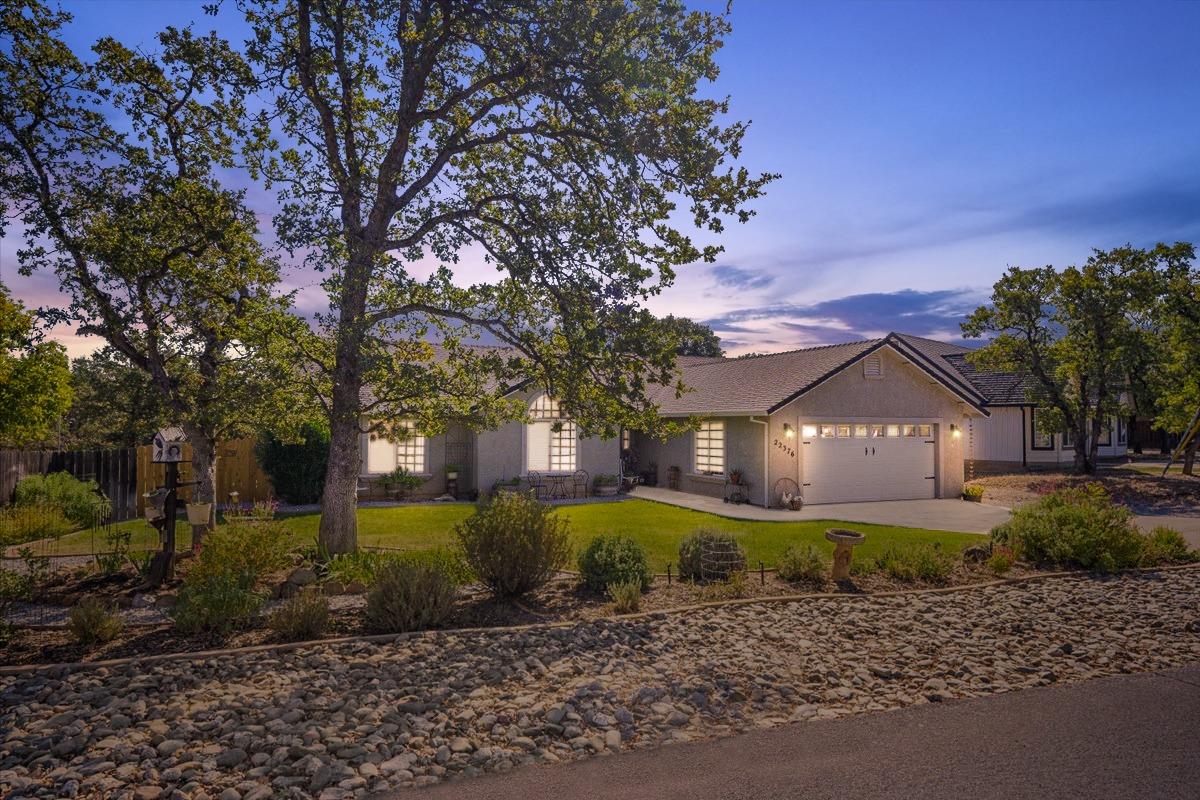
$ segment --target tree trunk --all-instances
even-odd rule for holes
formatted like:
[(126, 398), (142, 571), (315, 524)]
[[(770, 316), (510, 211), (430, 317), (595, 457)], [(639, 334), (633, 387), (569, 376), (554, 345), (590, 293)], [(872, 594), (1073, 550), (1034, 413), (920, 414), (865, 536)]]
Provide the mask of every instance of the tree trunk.
[(319, 544), (329, 555), (354, 552), (357, 547), (357, 489), (361, 468), (360, 437), (360, 392), (362, 381), (359, 365), (360, 340), (347, 330), (340, 338), (331, 399), (330, 444), (318, 537)]
[(1074, 444), (1073, 470), (1075, 473), (1084, 474), (1090, 472), (1088, 458), (1089, 437), (1088, 436), (1086, 422), (1081, 421), (1075, 426), (1074, 435), (1075, 439)]
[(1190, 476), (1195, 476), (1194, 470), (1198, 445), (1200, 445), (1200, 441), (1193, 441), (1185, 451), (1184, 455), (1182, 468), (1183, 474)]
[(192, 449), (191, 472), (194, 483), (191, 487), (191, 502), (196, 503), (210, 503), (208, 522), (204, 525), (192, 525), (192, 549), (197, 552), (202, 544), (204, 534), (215, 526), (216, 512), (217, 460), (217, 443), (215, 437), (206, 434), (194, 425), (184, 423), (183, 427)]
[(1087, 445), (1088, 457), (1086, 471), (1087, 474), (1094, 474), (1096, 470), (1098, 459), (1099, 438), (1101, 431), (1101, 421), (1099, 413), (1091, 420), (1089, 436)]

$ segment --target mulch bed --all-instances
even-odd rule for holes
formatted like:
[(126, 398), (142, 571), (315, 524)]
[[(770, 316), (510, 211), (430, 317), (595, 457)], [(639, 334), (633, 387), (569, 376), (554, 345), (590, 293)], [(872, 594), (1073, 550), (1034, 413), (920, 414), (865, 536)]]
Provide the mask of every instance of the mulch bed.
[(979, 477), (970, 484), (985, 487), (983, 503), (1011, 507), (1036, 500), (1058, 489), (1094, 484), (1102, 486), (1117, 504), (1126, 506), (1138, 514), (1171, 514), (1190, 515), (1200, 513), (1200, 477), (1177, 475), (1160, 476), (1148, 475), (1131, 470), (1107, 470), (1092, 476), (1055, 472), (1016, 474)]
[[(0, 650), (0, 665), (94, 661), (176, 652), (188, 652), (259, 645), (280, 641), (262, 618), (252, 626), (227, 635), (184, 635), (170, 625), (128, 627), (114, 641), (89, 647), (75, 643), (65, 628), (17, 629)], [(659, 577), (642, 597), (641, 611), (667, 610), (709, 601), (826, 592), (870, 594), (897, 590), (971, 585), (995, 579), (985, 568), (959, 565), (945, 583), (900, 582), (881, 574), (854, 577), (851, 583), (787, 583), (771, 572), (751, 571), (736, 594), (726, 584), (704, 587)], [(563, 577), (521, 601), (496, 601), (482, 587), (472, 586), (461, 589), (455, 609), (443, 628), (501, 627), (575, 620), (586, 621), (614, 614), (609, 599), (583, 588), (574, 577)], [(330, 624), (326, 639), (369, 634), (363, 623), (363, 596), (339, 596), (331, 598)], [(96, 582), (98, 593), (108, 598), (127, 593), (137, 579), (112, 576)], [(59, 578), (57, 598), (70, 598), (88, 578), (70, 580)], [(1025, 577), (1038, 571), (1018, 564), (1005, 577)]]

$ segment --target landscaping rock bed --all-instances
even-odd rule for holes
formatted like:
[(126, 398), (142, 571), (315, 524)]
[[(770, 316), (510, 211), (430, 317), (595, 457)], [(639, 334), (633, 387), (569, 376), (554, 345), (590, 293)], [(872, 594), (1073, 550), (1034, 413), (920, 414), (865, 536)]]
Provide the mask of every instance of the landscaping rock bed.
[(1168, 514), (1191, 515), (1200, 512), (1200, 478), (1180, 475), (1148, 475), (1123, 469), (1106, 469), (1093, 476), (1079, 475), (1061, 472), (1036, 472), (979, 477), (969, 483), (984, 488), (983, 503), (1011, 508), (1043, 497), (1058, 489), (1076, 487), (1094, 483), (1103, 487), (1116, 503), (1127, 506), (1136, 514)]
[(804, 720), (817, 720), (1126, 672), (1176, 667), (1200, 661), (1200, 569), (1101, 577), (1077, 576), (929, 594), (736, 604), (628, 619), (511, 630), (427, 633), (393, 641), (314, 645), (295, 649), (86, 669), (70, 673), (55, 668), (0, 679), (0, 792), (12, 797), (201, 797), (244, 800), (272, 797), (341, 798), (627, 748), (651, 747)]
[[(15, 626), (34, 626), (39, 629), (17, 629), (0, 653), (0, 665), (88, 661), (267, 644), (277, 640), (265, 619), (282, 603), (277, 598), (266, 603), (260, 616), (249, 626), (224, 636), (207, 633), (185, 634), (171, 627), (166, 603), (159, 603), (156, 594), (130, 594), (116, 598), (126, 606), (116, 609), (127, 628), (110, 642), (87, 645), (77, 644), (65, 629), (69, 607), (43, 603), (15, 605), (5, 618)], [(605, 595), (582, 588), (577, 575), (567, 573), (519, 602), (495, 600), (481, 584), (462, 586), (446, 628), (494, 627), (603, 618), (613, 613), (612, 604)], [(736, 592), (727, 584), (704, 586), (657, 577), (641, 599), (641, 610), (667, 610), (709, 601), (827, 592), (850, 593), (874, 593), (942, 585), (896, 581), (879, 572), (855, 576), (852, 583), (838, 585), (829, 581), (790, 583), (779, 579), (773, 570), (761, 572), (751, 570)], [(359, 592), (348, 594), (338, 592), (328, 597), (331, 622), (325, 638), (336, 638), (368, 633), (364, 624), (365, 595)], [(970, 565), (958, 563), (944, 585), (965, 585), (993, 580), (994, 576), (981, 564)], [(1039, 571), (1022, 563), (1011, 570), (1009, 577), (1035, 575)], [(169, 591), (164, 596), (174, 600), (175, 594)]]

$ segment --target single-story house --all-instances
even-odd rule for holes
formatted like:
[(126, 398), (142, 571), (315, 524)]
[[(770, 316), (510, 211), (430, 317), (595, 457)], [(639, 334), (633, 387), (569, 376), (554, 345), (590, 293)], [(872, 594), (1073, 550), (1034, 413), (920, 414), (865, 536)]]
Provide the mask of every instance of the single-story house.
[[(1074, 441), (1071, 433), (1040, 423), (1036, 406), (1029, 401), (1029, 386), (1026, 378), (1011, 373), (978, 371), (965, 359), (969, 349), (957, 345), (941, 343), (944, 350), (942, 357), (982, 392), (987, 398), (986, 405), (992, 415), (986, 420), (968, 422), (966, 434), (966, 456), (976, 474), (1010, 472), (1015, 469), (1070, 467), (1074, 458)], [(1126, 455), (1129, 442), (1128, 419), (1120, 416), (1113, 416), (1104, 421), (1097, 453), (1100, 458), (1116, 458)]]
[[(975, 471), (1070, 463), (1070, 441), (1060, 432), (1041, 429), (1023, 383), (1016, 376), (976, 371), (965, 359), (969, 347), (893, 332), (883, 338), (739, 358), (680, 357), (681, 380), (691, 390), (679, 397), (665, 386), (652, 398), (666, 418), (701, 418), (697, 429), (664, 441), (630, 430), (617, 439), (583, 437), (546, 392), (522, 384), (511, 391), (529, 407), (529, 420), (478, 433), (456, 424), (437, 436), (413, 435), (396, 442), (362, 435), (363, 476), (367, 484), (400, 466), (426, 480), (413, 494), (434, 497), (446, 491), (445, 466), (457, 466), (459, 496), (490, 492), (497, 485), (525, 481), (530, 472), (563, 476), (585, 470), (589, 478), (626, 471), (652, 475), (659, 485), (673, 485), (682, 491), (721, 497), (730, 493), (729, 474), (740, 472), (742, 497), (755, 504), (779, 506), (783, 490), (798, 491), (806, 504), (951, 497), (961, 493), (966, 463)], [(1124, 452), (1126, 433), (1122, 420), (1113, 419), (1099, 453), (1112, 457)]]
[(639, 470), (654, 469), (659, 485), (675, 483), (684, 491), (721, 497), (728, 492), (727, 475), (736, 469), (750, 488), (740, 490), (755, 504), (779, 505), (783, 491), (798, 489), (806, 504), (958, 496), (964, 477), (963, 430), (969, 420), (987, 418), (984, 398), (959, 373), (929, 357), (911, 337), (894, 333), (879, 339), (732, 359), (689, 359), (681, 364), (683, 382), (693, 390), (678, 398), (665, 389), (656, 399), (663, 415), (671, 417), (703, 416), (699, 430), (662, 442), (634, 433), (632, 443)]
[(467, 498), (490, 491), (498, 485), (517, 483), (525, 485), (530, 472), (563, 476), (586, 472), (589, 483), (602, 474), (618, 475), (620, 468), (620, 442), (617, 438), (581, 437), (572, 421), (562, 415), (558, 403), (543, 391), (522, 386), (514, 388), (508, 396), (520, 398), (529, 408), (529, 422), (509, 422), (493, 430), (475, 431), (462, 424), (451, 423), (443, 433), (427, 437), (415, 429), (411, 434), (395, 441), (365, 433), (361, 435), (362, 468), (360, 498), (369, 499), (387, 496), (380, 479), (400, 466), (424, 481), (411, 494), (415, 497), (437, 497), (447, 492), (447, 467), (457, 472), (456, 496)]

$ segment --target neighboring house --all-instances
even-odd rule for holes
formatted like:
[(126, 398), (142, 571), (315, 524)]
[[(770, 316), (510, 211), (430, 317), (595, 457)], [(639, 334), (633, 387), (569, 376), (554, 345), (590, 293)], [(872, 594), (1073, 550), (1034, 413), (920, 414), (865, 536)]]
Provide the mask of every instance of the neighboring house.
[[(943, 344), (942, 357), (982, 392), (986, 397), (991, 416), (983, 421), (973, 421), (967, 428), (966, 456), (976, 473), (1005, 472), (1018, 468), (1054, 468), (1071, 465), (1074, 458), (1074, 442), (1070, 433), (1042, 424), (1035, 406), (1029, 400), (1029, 383), (1017, 374), (998, 372), (980, 372), (965, 359), (969, 349), (957, 345)], [(1099, 458), (1116, 458), (1126, 454), (1129, 441), (1128, 420), (1124, 416), (1109, 417), (1102, 426), (1102, 433), (1098, 448)]]
[[(884, 338), (741, 358), (680, 357), (678, 370), (689, 391), (679, 398), (666, 386), (652, 398), (665, 418), (700, 418), (698, 429), (662, 442), (639, 432), (625, 432), (621, 439), (580, 438), (575, 425), (546, 393), (523, 384), (509, 392), (527, 405), (530, 419), (480, 433), (452, 423), (444, 434), (428, 437), (417, 433), (398, 442), (362, 435), (363, 477), (368, 485), (400, 465), (425, 479), (415, 496), (438, 496), (446, 490), (445, 465), (457, 465), (460, 497), (490, 492), (496, 484), (525, 481), (531, 471), (551, 476), (586, 471), (590, 478), (620, 472), (624, 447), (631, 472), (654, 472), (661, 487), (677, 467), (679, 490), (720, 497), (727, 491), (727, 476), (734, 469), (741, 471), (751, 503), (778, 506), (782, 489), (794, 482), (806, 504), (949, 497), (961, 493), (966, 462), (977, 472), (1070, 463), (1073, 456), (1068, 437), (1040, 426), (1025, 385), (1015, 375), (977, 371), (965, 360), (969, 347), (892, 332)], [(1123, 419), (1112, 419), (1100, 456), (1124, 454), (1127, 437)]]

